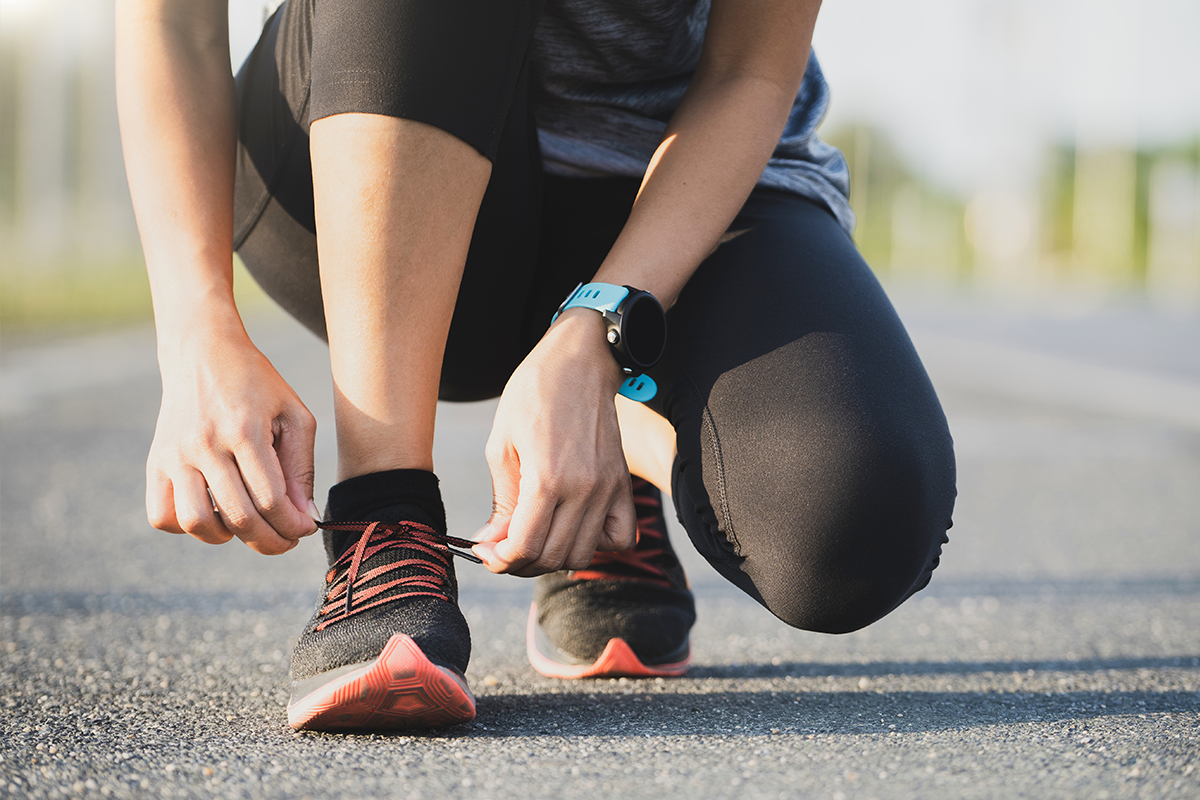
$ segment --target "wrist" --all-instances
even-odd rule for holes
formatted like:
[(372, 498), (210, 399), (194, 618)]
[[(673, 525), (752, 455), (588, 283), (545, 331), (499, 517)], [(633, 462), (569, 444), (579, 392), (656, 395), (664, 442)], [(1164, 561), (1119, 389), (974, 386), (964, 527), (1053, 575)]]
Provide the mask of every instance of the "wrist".
[(610, 349), (610, 353), (621, 369), (624, 377), (617, 392), (631, 400), (645, 402), (653, 398), (657, 391), (656, 382), (646, 374), (660, 359), (665, 349), (666, 335), (666, 319), (662, 306), (653, 294), (627, 285), (618, 285), (593, 281), (576, 287), (561, 304), (552, 321), (557, 320), (563, 312), (573, 309), (588, 309), (597, 313), (604, 324), (604, 338)]
[(604, 388), (615, 394), (627, 376), (618, 363), (605, 337), (606, 326), (602, 317), (593, 310), (582, 308), (573, 308), (565, 311), (558, 316), (547, 335), (548, 343), (557, 353), (574, 364), (576, 368), (594, 375), (603, 382)]
[(228, 301), (199, 301), (163, 309), (156, 305), (155, 321), (158, 358), (161, 372), (166, 373), (176, 365), (191, 362), (198, 358), (206, 358), (222, 355), (251, 343), (231, 296)]

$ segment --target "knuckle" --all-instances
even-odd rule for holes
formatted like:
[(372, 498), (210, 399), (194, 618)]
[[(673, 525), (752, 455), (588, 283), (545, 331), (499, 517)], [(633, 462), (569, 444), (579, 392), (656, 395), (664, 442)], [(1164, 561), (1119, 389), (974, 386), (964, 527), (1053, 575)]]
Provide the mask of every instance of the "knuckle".
[(602, 482), (603, 489), (610, 495), (614, 496), (621, 495), (629, 495), (631, 488), (630, 479), (628, 473), (608, 473), (604, 478)]
[(541, 554), (528, 545), (521, 544), (515, 547), (511, 553), (511, 563), (525, 565), (536, 561)]
[[(536, 500), (545, 501), (553, 500), (561, 496), (568, 487), (569, 482), (559, 475), (554, 473), (538, 477), (531, 482), (528, 490)], [(522, 495), (527, 491), (522, 486)]]
[(491, 436), (485, 445), (484, 452), (485, 458), (489, 465), (495, 466), (505, 463), (508, 450), (503, 441)]
[(230, 435), (234, 443), (235, 450), (250, 446), (262, 439), (263, 426), (254, 420), (246, 418), (238, 421), (231, 429)]
[(229, 529), (241, 532), (249, 531), (253, 526), (253, 517), (240, 507), (228, 509), (222, 508), (221, 513), (225, 524)]
[(186, 510), (181, 513), (177, 513), (178, 526), (185, 533), (191, 535), (204, 534), (208, 521), (201, 512), (194, 510)]
[(265, 515), (271, 515), (280, 511), (284, 506), (285, 497), (269, 490), (262, 492), (256, 492), (253, 497), (254, 505)]
[(598, 467), (594, 463), (588, 462), (580, 466), (576, 481), (581, 489), (586, 489), (590, 491), (599, 487), (602, 485), (603, 477)]
[(315, 482), (315, 470), (311, 465), (298, 472), (295, 477), (301, 484), (310, 488), (314, 486)]
[(154, 491), (154, 487), (151, 487), (146, 496), (146, 511), (148, 522), (155, 528), (159, 530), (169, 530), (176, 527), (178, 523), (174, 509), (166, 502), (166, 498), (159, 492)]
[(221, 428), (215, 424), (204, 424), (194, 435), (191, 442), (191, 447), (201, 452), (215, 452), (219, 447), (219, 443), (224, 437)]
[(295, 424), (302, 432), (309, 433), (315, 431), (317, 424), (315, 416), (305, 407), (301, 406), (294, 414)]
[(223, 544), (231, 540), (233, 536), (227, 532), (214, 528), (201, 533), (190, 534), (195, 538), (204, 543), (216, 546)]
[(559, 482), (563, 492), (572, 496), (590, 498), (597, 494), (597, 490), (600, 478), (600, 472), (592, 465), (581, 465), (566, 476), (561, 478)]
[(543, 572), (552, 572), (561, 570), (564, 567), (565, 561), (562, 557), (546, 557), (544, 556), (533, 563), (531, 566)]
[(170, 515), (159, 509), (148, 509), (147, 517), (150, 525), (157, 530), (168, 531), (176, 525), (176, 520)]

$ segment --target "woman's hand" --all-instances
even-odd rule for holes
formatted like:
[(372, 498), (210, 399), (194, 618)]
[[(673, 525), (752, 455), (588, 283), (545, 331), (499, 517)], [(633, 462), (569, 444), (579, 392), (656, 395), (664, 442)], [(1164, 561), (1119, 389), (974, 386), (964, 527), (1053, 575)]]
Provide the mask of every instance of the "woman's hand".
[(147, 466), (147, 512), (152, 526), (164, 531), (189, 534), (211, 544), (221, 544), (236, 536), (260, 554), (280, 554), (293, 548), (299, 539), (315, 532), (318, 513), (312, 498), (315, 419), (270, 363), (250, 342), (239, 322), (231, 322), (222, 329), (213, 326), (185, 337), (171, 337), (176, 347), (159, 347), (164, 390), (162, 404)]
[(147, 512), (152, 525), (168, 532), (187, 533), (209, 543), (222, 543), (235, 536), (260, 553), (283, 553), (315, 530), (312, 491), (314, 419), (247, 336), (235, 310), (232, 287), (233, 195), (236, 146), (236, 100), (229, 60), (228, 5), (224, 0), (121, 0), (116, 6), (117, 92), (126, 168), (150, 278), (158, 336), (164, 398), (147, 467)]
[(614, 400), (623, 376), (609, 350), (601, 317), (590, 309), (571, 309), (564, 313), (512, 375), (501, 397), (486, 451), (493, 482), (493, 512), (474, 550), (492, 571), (531, 577), (565, 568), (585, 569), (597, 550), (625, 550), (636, 544), (636, 519), (632, 501), (630, 478), (623, 453)]

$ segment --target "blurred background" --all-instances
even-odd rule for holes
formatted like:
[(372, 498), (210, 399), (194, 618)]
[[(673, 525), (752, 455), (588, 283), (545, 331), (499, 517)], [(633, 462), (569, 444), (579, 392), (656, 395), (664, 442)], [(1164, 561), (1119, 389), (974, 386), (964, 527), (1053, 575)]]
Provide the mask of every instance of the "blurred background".
[[(1157, 306), (1184, 311), (1200, 309), (1200, 46), (1200, 3), (1190, 0), (961, 0), (842, 0), (823, 7), (814, 42), (834, 95), (821, 135), (843, 149), (851, 165), (859, 247), (888, 284), (921, 284), (1024, 297), (1143, 298)], [(123, 170), (114, 100), (112, 0), (0, 0), (0, 321), (7, 332), (149, 319), (149, 296)], [(237, 66), (251, 46), (272, 2), (231, 0), (232, 59)]]

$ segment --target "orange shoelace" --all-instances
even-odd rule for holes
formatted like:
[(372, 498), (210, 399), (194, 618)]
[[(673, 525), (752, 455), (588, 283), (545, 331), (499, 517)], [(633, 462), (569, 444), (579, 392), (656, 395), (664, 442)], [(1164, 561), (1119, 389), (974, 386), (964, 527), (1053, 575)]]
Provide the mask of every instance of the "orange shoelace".
[(668, 543), (660, 498), (647, 481), (634, 477), (633, 482), (633, 494), (637, 520), (638, 541), (634, 548), (625, 551), (607, 552), (597, 552), (586, 569), (570, 572), (571, 577), (577, 580), (608, 580), (648, 582), (668, 587), (673, 585), (664, 566), (665, 556), (668, 552)]
[[(337, 523), (317, 523), (324, 530), (361, 534), (357, 544), (342, 555), (332, 566), (326, 576), (327, 592), (320, 614), (324, 619), (316, 626), (315, 631), (371, 608), (412, 596), (429, 596), (451, 601), (446, 589), (451, 569), (451, 557), (455, 555), (482, 564), (480, 559), (469, 552), (452, 548), (471, 548), (473, 542), (439, 533), (429, 526), (416, 523), (341, 522)], [(367, 570), (361, 570), (362, 564), (378, 554), (390, 550), (405, 551), (406, 556)], [(406, 573), (373, 585), (373, 581), (395, 574), (399, 571)]]

